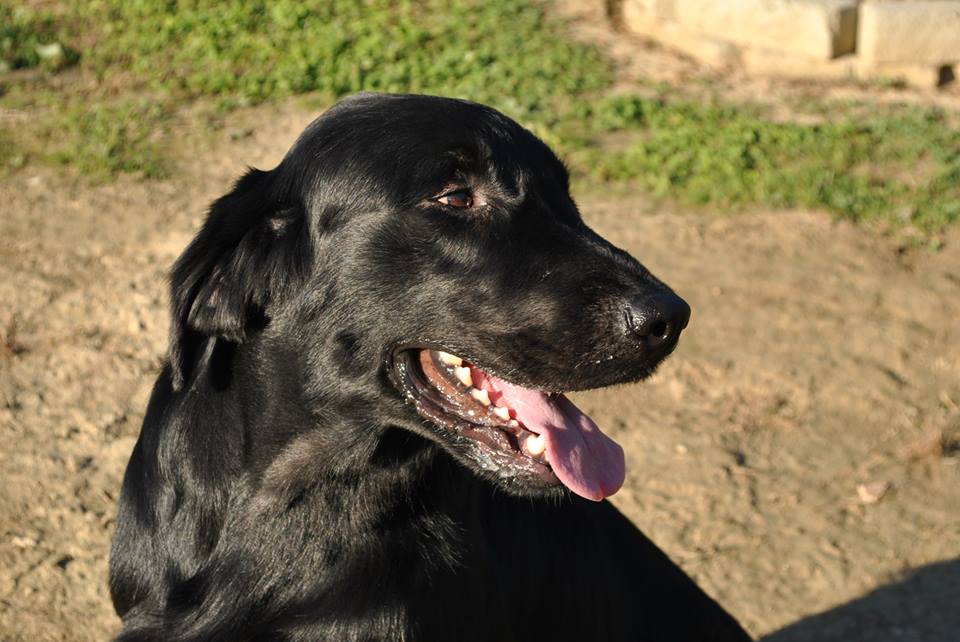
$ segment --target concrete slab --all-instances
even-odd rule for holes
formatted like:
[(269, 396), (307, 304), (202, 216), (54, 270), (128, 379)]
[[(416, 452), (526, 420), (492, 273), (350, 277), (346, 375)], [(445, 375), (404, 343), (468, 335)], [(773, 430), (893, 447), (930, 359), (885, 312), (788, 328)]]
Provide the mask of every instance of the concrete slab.
[(880, 1), (865, 2), (861, 5), (858, 32), (858, 53), (865, 68), (884, 66), (904, 65), (937, 67), (943, 65), (955, 65), (960, 63), (960, 1), (953, 0), (900, 2)]
[(635, 31), (656, 37), (658, 32), (667, 29), (686, 32), (688, 36), (700, 34), (742, 46), (772, 49), (798, 55), (810, 60), (825, 60), (852, 52), (856, 47), (857, 19), (857, 0), (625, 0), (623, 7), (624, 22)]

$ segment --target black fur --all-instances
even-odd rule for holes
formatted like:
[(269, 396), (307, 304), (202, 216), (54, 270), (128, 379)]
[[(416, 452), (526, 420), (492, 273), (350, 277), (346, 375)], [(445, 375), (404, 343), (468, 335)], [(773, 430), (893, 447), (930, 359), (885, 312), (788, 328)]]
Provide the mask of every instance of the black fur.
[[(207, 222), (173, 268), (170, 361), (158, 379), (124, 481), (110, 566), (110, 587), (123, 627), (119, 640), (211, 641), (318, 640), (571, 640), (728, 641), (749, 639), (733, 620), (607, 502), (595, 503), (479, 468), (469, 446), (420, 416), (393, 384), (390, 371), (395, 349), (414, 344), (444, 348), (519, 384), (553, 391), (591, 388), (648, 376), (669, 350), (643, 349), (629, 328), (645, 296), (670, 291), (632, 258), (587, 229), (567, 191), (567, 172), (546, 145), (503, 115), (481, 105), (433, 97), (361, 95), (342, 102), (311, 124), (278, 167), (268, 172), (252, 170), (212, 206)], [(456, 210), (434, 199), (451, 185), (465, 188), (476, 197), (474, 207)]]

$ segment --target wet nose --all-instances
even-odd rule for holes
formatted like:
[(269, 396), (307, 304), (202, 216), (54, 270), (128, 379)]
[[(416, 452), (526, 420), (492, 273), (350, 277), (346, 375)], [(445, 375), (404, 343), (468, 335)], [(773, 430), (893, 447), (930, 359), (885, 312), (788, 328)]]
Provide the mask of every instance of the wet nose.
[(657, 294), (638, 297), (630, 302), (627, 309), (627, 324), (629, 330), (642, 346), (649, 349), (654, 349), (673, 344), (689, 321), (691, 311), (689, 306), (682, 298), (671, 292), (662, 292)]

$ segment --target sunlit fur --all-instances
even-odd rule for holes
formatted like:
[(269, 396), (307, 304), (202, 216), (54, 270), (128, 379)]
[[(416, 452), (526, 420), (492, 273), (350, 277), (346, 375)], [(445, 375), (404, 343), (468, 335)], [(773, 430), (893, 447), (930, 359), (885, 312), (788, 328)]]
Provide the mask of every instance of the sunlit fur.
[[(438, 345), (516, 383), (546, 390), (586, 389), (646, 377), (674, 346), (643, 350), (624, 323), (624, 306), (667, 288), (632, 258), (587, 229), (568, 194), (566, 170), (546, 146), (511, 120), (487, 107), (438, 97), (365, 95), (344, 101), (313, 122), (275, 170), (252, 170), (212, 206), (205, 225), (174, 266), (171, 280), (172, 320), (169, 360), (155, 387), (124, 481), (110, 566), (111, 595), (124, 623), (119, 640), (211, 641), (278, 640), (649, 640), (748, 640), (737, 624), (607, 502), (594, 504), (554, 489), (548, 493), (478, 468), (462, 443), (419, 416), (389, 380), (388, 369), (392, 353), (401, 345)], [(472, 208), (454, 208), (433, 199), (453, 183), (473, 193)]]

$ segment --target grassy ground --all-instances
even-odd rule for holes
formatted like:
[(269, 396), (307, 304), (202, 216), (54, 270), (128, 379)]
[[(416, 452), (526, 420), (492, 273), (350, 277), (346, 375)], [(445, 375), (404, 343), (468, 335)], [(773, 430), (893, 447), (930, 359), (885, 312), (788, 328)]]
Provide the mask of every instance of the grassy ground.
[(297, 94), (311, 94), (322, 105), (359, 90), (426, 92), (457, 96), (488, 103), (517, 118), (560, 150), (586, 184), (637, 186), (660, 197), (722, 209), (756, 206), (824, 208), (849, 219), (911, 225), (930, 233), (960, 219), (960, 131), (945, 114), (931, 108), (907, 107), (878, 109), (854, 105), (812, 104), (818, 124), (779, 122), (758, 105), (734, 105), (680, 98), (669, 88), (644, 88), (642, 94), (608, 96), (614, 77), (608, 61), (593, 47), (570, 40), (563, 25), (537, 0), (365, 0), (229, 0), (225, 1), (87, 0), (57, 4), (0, 0), (0, 171), (12, 172), (30, 163), (60, 163), (97, 178), (131, 171), (147, 178), (164, 176), (175, 168), (175, 131), (221, 126), (231, 109)]

